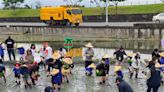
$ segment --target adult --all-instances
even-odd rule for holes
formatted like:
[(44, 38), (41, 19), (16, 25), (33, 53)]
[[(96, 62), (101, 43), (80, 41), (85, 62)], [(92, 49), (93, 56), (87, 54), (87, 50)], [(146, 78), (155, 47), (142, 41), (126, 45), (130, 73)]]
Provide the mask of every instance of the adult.
[(123, 61), (124, 57), (124, 55), (127, 55), (124, 50), (123, 47), (119, 47), (121, 48), (114, 52), (114, 55), (116, 55), (116, 59), (121, 62)]
[(43, 45), (43, 46), (45, 49), (45, 61), (48, 61), (48, 59), (52, 58), (52, 49), (46, 41)]
[(11, 54), (12, 54), (15, 61), (15, 57), (14, 46), (15, 42), (10, 36), (6, 39), (5, 44), (7, 45), (7, 49), (10, 61), (11, 61)]
[[(90, 43), (89, 43), (85, 45), (87, 48), (84, 54), (85, 58), (85, 69), (91, 64), (93, 63), (92, 59), (94, 55), (93, 45)], [(86, 73), (87, 75), (87, 72)]]
[(149, 68), (150, 70), (148, 74), (146, 75), (148, 75), (147, 84), (148, 87), (147, 92), (151, 92), (152, 88), (153, 90), (153, 92), (158, 92), (159, 86), (160, 88), (161, 80), (161, 73), (159, 68), (161, 67), (159, 63), (155, 63), (157, 64), (153, 65)]
[(116, 79), (116, 83), (118, 87), (119, 92), (134, 92), (130, 85), (126, 82), (120, 77), (117, 77)]
[(50, 71), (49, 73), (49, 60), (52, 59), (52, 49), (46, 41), (44, 44), (43, 42), (43, 48), (45, 48), (44, 52), (45, 54), (45, 58), (44, 59), (46, 66), (45, 68), (49, 75)]
[(159, 51), (157, 48), (153, 50), (155, 51), (152, 52), (152, 58), (158, 58), (156, 59), (160, 58)]

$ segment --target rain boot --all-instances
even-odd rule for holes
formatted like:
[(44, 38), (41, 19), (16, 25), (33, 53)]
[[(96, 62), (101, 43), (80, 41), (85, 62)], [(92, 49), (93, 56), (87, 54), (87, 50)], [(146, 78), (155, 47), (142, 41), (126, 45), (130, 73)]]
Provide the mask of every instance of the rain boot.
[(138, 78), (138, 74), (136, 72), (135, 78), (137, 79)]

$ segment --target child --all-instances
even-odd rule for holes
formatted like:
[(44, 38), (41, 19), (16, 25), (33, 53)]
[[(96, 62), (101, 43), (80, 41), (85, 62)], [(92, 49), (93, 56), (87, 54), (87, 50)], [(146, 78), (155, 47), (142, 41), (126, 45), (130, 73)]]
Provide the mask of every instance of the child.
[(133, 63), (132, 56), (133, 58), (133, 53), (128, 53), (127, 61), (128, 63), (128, 68), (130, 75), (130, 79), (131, 77), (131, 76), (133, 72), (132, 61)]
[(20, 61), (24, 61), (25, 54), (25, 50), (23, 46), (20, 46), (16, 49), (18, 49), (18, 52), (20, 57)]
[(90, 64), (87, 68), (86, 66), (86, 75), (91, 76), (93, 73), (93, 69), (96, 69), (96, 67), (94, 63)]
[(4, 59), (4, 50), (5, 50), (2, 45), (2, 42), (0, 42), (0, 55), (2, 59), (3, 61)]
[(136, 55), (134, 58), (134, 61), (132, 63), (132, 71), (130, 75), (130, 78), (132, 78), (134, 72), (136, 72), (135, 78), (138, 78), (139, 68), (140, 70), (141, 62), (140, 57)]
[(63, 64), (62, 69), (63, 79), (63, 83), (65, 79), (64, 79), (65, 77), (68, 84), (69, 82), (69, 76), (71, 72), (71, 66), (73, 63), (71, 57), (66, 57), (62, 60), (64, 61)]
[(29, 74), (33, 85), (36, 85), (35, 81), (37, 81), (39, 76), (40, 76), (38, 72), (39, 71), (39, 67), (37, 63), (37, 62), (32, 63), (34, 64), (28, 64)]
[(105, 67), (106, 71), (105, 70), (106, 76), (106, 80), (108, 77), (109, 71), (110, 59), (109, 60), (110, 56), (107, 54), (105, 54), (102, 59), (105, 63)]
[(0, 78), (3, 77), (6, 84), (6, 80), (5, 73), (6, 72), (5, 65), (3, 63), (2, 59), (0, 59)]
[(98, 83), (102, 84), (105, 84), (106, 80), (106, 72), (107, 68), (105, 66), (105, 62), (103, 58), (102, 57), (102, 61), (97, 65), (96, 70), (96, 75), (101, 77), (101, 81)]
[(23, 65), (22, 65), (21, 69), (21, 73), (25, 86), (25, 90), (27, 87), (28, 86), (31, 88), (32, 87), (31, 84), (29, 72), (28, 68), (26, 64), (25, 64)]
[(60, 86), (62, 82), (62, 74), (60, 70), (55, 68), (53, 68), (50, 74), (51, 74), (52, 78), (51, 79), (52, 86), (54, 90), (56, 89), (60, 90)]
[(121, 77), (122, 79), (123, 77), (123, 72), (121, 70), (122, 67), (121, 67), (120, 63), (116, 64), (114, 67), (114, 71), (116, 74), (116, 75)]
[(13, 70), (13, 71), (15, 75), (15, 81), (19, 86), (20, 84), (20, 68), (21, 64), (17, 62), (15, 65), (14, 69)]
[(35, 57), (36, 50), (35, 47), (36, 49), (35, 45), (36, 44), (31, 44), (30, 50), (31, 50), (33, 56)]

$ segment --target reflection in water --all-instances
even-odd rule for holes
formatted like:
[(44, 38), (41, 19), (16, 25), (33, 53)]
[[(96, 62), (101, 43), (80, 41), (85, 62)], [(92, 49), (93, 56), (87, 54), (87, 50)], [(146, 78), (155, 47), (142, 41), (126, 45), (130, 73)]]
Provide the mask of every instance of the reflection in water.
[[(116, 41), (102, 42), (92, 42), (95, 48), (95, 57), (99, 59), (100, 58), (106, 53), (110, 53), (108, 54), (113, 55), (114, 50), (120, 47), (121, 46), (123, 46), (126, 50), (127, 52), (131, 51), (136, 52), (138, 51), (142, 53), (149, 54), (153, 51), (154, 48), (158, 48), (162, 46), (160, 46), (160, 41), (148, 40), (139, 40), (141, 41), (129, 40), (124, 41), (120, 40), (114, 40)], [(71, 49), (69, 53), (69, 55), (74, 56), (72, 57), (77, 56), (82, 56), (83, 51), (84, 53), (85, 48), (81, 49), (87, 42), (74, 42), (74, 49)], [(65, 42), (49, 42), (50, 44), (51, 47), (52, 45), (53, 50), (57, 50), (58, 48), (63, 47), (64, 43)], [(21, 44), (26, 50), (30, 48), (31, 43), (17, 43), (17, 45), (20, 45)], [(39, 51), (39, 50), (42, 46), (42, 43), (33, 43), (36, 44), (36, 50)], [(5, 60), (8, 60), (7, 52), (5, 50)], [(82, 49), (82, 53), (81, 51)]]

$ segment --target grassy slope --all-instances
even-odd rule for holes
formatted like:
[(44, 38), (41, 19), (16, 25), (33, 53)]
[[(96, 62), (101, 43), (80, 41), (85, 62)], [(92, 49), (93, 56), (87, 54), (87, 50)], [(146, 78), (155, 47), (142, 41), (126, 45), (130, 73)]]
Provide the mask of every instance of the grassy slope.
[[(119, 6), (118, 9), (118, 14), (134, 14), (149, 13), (155, 13), (164, 12), (164, 4), (155, 4), (153, 5), (144, 5), (128, 6)], [(15, 10), (0, 10), (0, 17), (35, 17), (39, 16), (39, 9), (16, 9), (18, 10), (13, 11)], [(104, 12), (105, 12), (103, 8), (97, 7), (93, 7), (95, 8), (82, 8), (84, 16), (85, 15), (100, 15)], [(115, 14), (115, 7), (109, 7), (109, 14)]]

